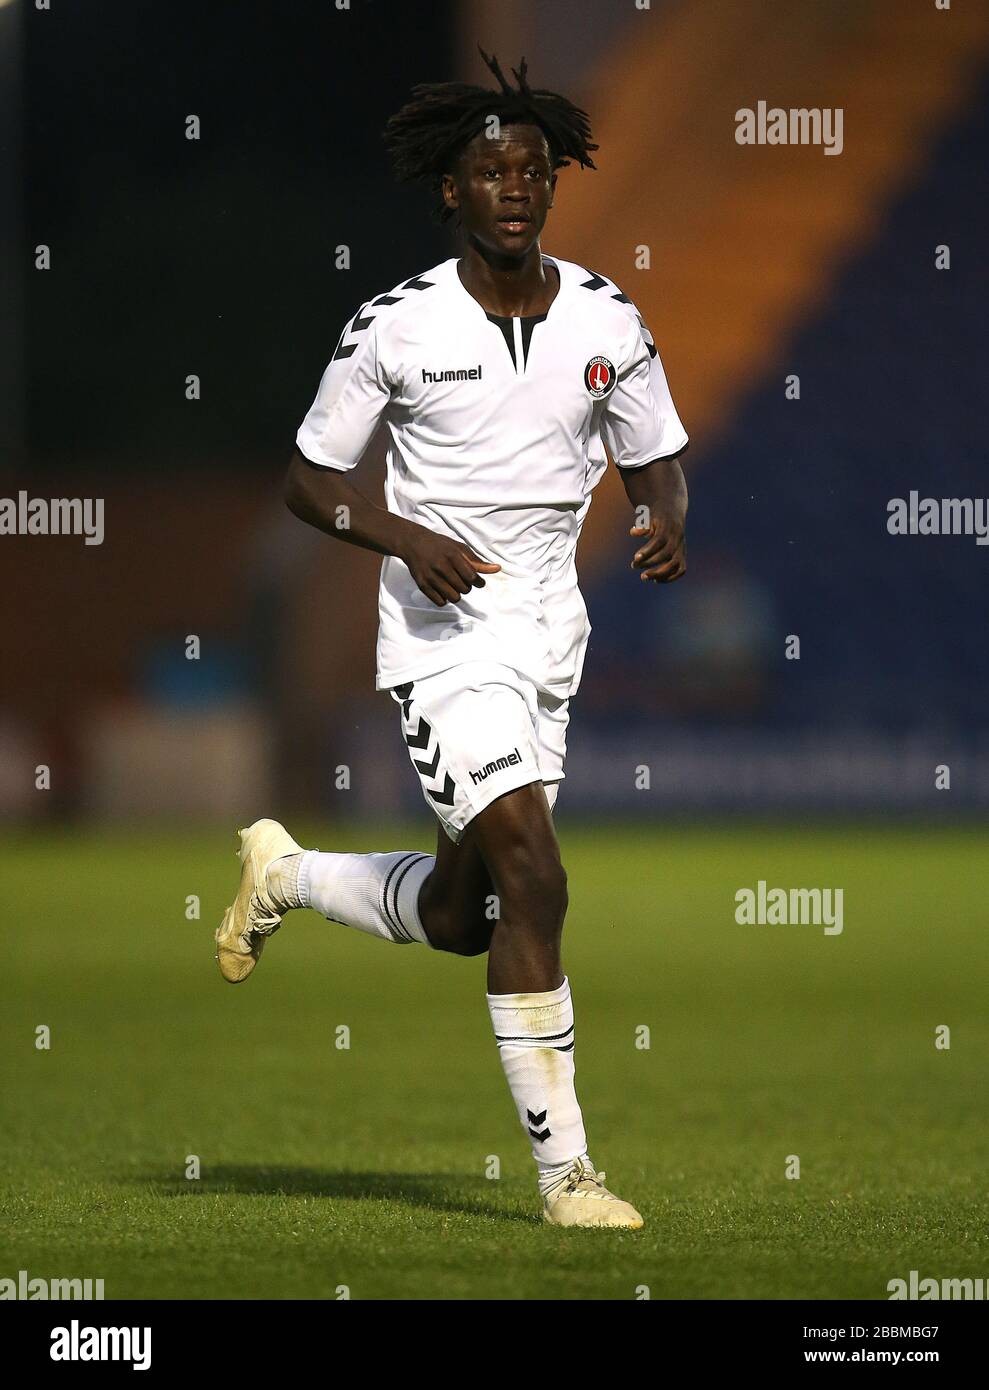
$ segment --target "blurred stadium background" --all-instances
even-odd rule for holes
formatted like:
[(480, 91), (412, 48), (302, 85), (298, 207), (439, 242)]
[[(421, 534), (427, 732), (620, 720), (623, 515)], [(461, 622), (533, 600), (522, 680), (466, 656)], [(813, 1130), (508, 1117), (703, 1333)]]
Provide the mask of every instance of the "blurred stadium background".
[[(628, 573), (627, 503), (614, 476), (598, 490), (580, 561), (594, 632), (574, 719), (564, 814), (887, 811), (941, 815), (989, 807), (985, 551), (971, 537), (899, 538), (885, 532), (891, 496), (984, 494), (986, 147), (989, 134), (989, 10), (966, 2), (940, 12), (932, 0), (653, 0), (649, 13), (613, 0), (491, 0), (405, 5), (355, 0), (345, 15), (326, 2), (286, 7), (109, 2), (96, 26), (85, 6), (50, 15), (1, 5), (8, 156), (4, 246), (52, 246), (52, 268), (8, 283), (14, 333), (4, 339), (6, 495), (105, 497), (106, 543), (5, 537), (0, 547), (5, 613), (0, 719), (0, 814), (11, 820), (235, 817), (258, 808), (348, 818), (424, 812), (386, 697), (372, 697), (376, 560), (312, 535), (282, 508), (279, 485), (292, 440), (342, 325), (363, 300), (451, 253), (448, 233), (431, 222), (427, 194), (393, 187), (378, 132), (416, 80), (483, 79), (476, 41), (588, 106), (600, 146), (598, 173), (564, 170), (544, 247), (610, 275), (635, 299), (658, 339), (692, 444), (686, 460), (692, 492), (689, 581), (668, 591), (641, 590)], [(820, 147), (739, 147), (733, 113), (759, 102), (844, 108), (844, 153), (827, 158)], [(383, 471), (380, 439), (361, 469), (374, 492)], [(635, 791), (634, 767), (651, 764), (652, 795)], [(51, 791), (34, 790), (36, 764), (53, 766)], [(933, 768), (951, 765), (951, 793), (935, 791)], [(333, 769), (351, 766), (352, 790), (336, 790)], [(184, 139), (186, 115), (201, 117), (201, 140)], [(201, 400), (185, 400), (186, 375), (201, 377)], [(784, 659), (787, 635), (800, 636), (800, 661)], [(934, 268), (939, 244), (950, 244), (951, 270)], [(351, 248), (351, 269), (334, 268), (338, 245)], [(788, 375), (800, 376), (800, 400), (785, 398)], [(190, 634), (201, 639), (200, 660), (185, 659)], [(643, 244), (652, 269), (635, 268)]]

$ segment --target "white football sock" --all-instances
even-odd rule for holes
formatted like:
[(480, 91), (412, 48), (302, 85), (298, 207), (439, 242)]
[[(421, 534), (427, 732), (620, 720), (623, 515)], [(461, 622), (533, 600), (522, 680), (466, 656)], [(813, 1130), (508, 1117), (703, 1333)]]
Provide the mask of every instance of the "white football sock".
[(429, 945), (418, 910), (419, 891), (436, 863), (433, 855), (408, 851), (390, 853), (340, 854), (312, 850), (281, 858), (269, 866), (267, 878), (269, 890), (280, 906), (287, 908), (312, 907), (327, 918), (397, 944), (407, 944), (417, 941)]
[(530, 1138), (543, 1194), (562, 1179), (576, 1158), (586, 1158), (586, 1138), (574, 1083), (574, 1015), (569, 983), (566, 977), (559, 988), (550, 992), (486, 995), (501, 1059), (522, 1125)]

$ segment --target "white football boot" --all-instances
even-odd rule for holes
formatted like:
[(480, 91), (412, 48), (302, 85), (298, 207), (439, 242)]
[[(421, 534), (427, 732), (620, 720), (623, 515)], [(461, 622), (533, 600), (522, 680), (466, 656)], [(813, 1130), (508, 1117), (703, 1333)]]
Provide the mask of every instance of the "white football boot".
[(643, 1226), (643, 1218), (636, 1209), (610, 1192), (604, 1185), (605, 1172), (595, 1173), (594, 1168), (578, 1157), (562, 1182), (545, 1196), (543, 1216), (546, 1222), (566, 1227), (601, 1227), (638, 1229)]
[(239, 890), (234, 903), (226, 910), (222, 923), (215, 933), (216, 957), (223, 977), (230, 983), (238, 983), (247, 978), (257, 964), (267, 938), (278, 929), (287, 907), (272, 896), (266, 875), (272, 862), (285, 856), (304, 852), (279, 822), (262, 818), (240, 832), (241, 846), (239, 851), (242, 867)]

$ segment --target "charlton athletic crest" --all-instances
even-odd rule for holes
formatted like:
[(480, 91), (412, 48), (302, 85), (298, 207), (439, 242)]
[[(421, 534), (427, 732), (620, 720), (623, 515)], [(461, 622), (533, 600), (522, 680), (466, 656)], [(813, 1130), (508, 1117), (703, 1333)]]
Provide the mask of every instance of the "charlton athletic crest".
[(614, 366), (610, 360), (603, 356), (594, 356), (585, 367), (584, 376), (585, 386), (592, 398), (600, 399), (609, 394), (615, 385), (616, 375)]

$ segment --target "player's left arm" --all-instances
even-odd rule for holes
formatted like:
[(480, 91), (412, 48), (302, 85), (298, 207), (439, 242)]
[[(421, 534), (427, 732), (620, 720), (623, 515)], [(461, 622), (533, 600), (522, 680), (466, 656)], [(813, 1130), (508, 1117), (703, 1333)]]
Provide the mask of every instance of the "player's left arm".
[(639, 572), (641, 579), (669, 583), (681, 578), (686, 571), (685, 532), (688, 496), (686, 483), (679, 456), (657, 459), (641, 467), (620, 470), (626, 493), (636, 513), (636, 523), (628, 534), (641, 541), (630, 566)]
[(687, 510), (687, 488), (680, 460), (689, 439), (676, 411), (658, 349), (634, 305), (628, 302), (625, 337), (620, 346), (620, 369), (616, 386), (606, 403), (601, 423), (602, 437), (620, 472), (627, 496), (637, 514), (629, 534), (639, 542), (631, 565), (641, 578), (666, 584), (682, 577), (686, 569), (684, 532)]

